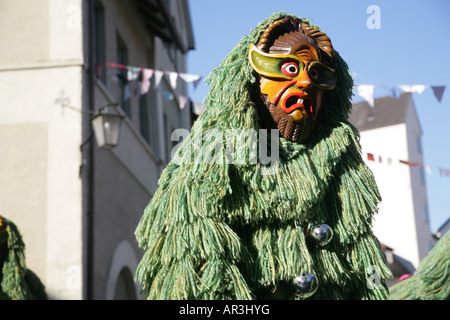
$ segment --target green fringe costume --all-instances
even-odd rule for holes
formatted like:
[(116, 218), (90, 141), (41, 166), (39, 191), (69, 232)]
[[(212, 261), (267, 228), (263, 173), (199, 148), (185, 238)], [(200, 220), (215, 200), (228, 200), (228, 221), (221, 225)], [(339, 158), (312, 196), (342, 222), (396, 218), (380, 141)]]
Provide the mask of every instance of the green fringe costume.
[(450, 232), (447, 232), (437, 243), (433, 249), (429, 253), (421, 262), (418, 270), (413, 276), (402, 281), (390, 288), (390, 300), (450, 300)]
[[(227, 146), (226, 130), (259, 130), (260, 125), (255, 106), (254, 89), (258, 79), (249, 63), (247, 55), (250, 44), (257, 42), (260, 35), (270, 23), (283, 17), (287, 13), (276, 13), (258, 25), (249, 35), (245, 36), (219, 65), (212, 71), (207, 80), (210, 90), (204, 102), (205, 110), (193, 126), (189, 135), (161, 175), (158, 188), (146, 209), (135, 233), (139, 244), (145, 251), (136, 273), (136, 281), (141, 284), (143, 293), (150, 299), (270, 299), (271, 291), (281, 282), (289, 282), (294, 276), (314, 273), (319, 283), (316, 293), (307, 299), (386, 299), (389, 293), (383, 281), (391, 276), (378, 241), (372, 233), (372, 216), (376, 212), (380, 197), (373, 175), (361, 158), (358, 132), (347, 120), (350, 111), (353, 82), (345, 62), (336, 51), (333, 66), (338, 74), (338, 83), (335, 89), (326, 93), (323, 119), (312, 140), (300, 145), (279, 137), (279, 160), (277, 169), (271, 174), (262, 174), (265, 165), (249, 161), (256, 151), (246, 144), (239, 144), (234, 153), (235, 164), (227, 163), (227, 154), (219, 146)], [(327, 223), (335, 231), (332, 241), (324, 248), (310, 243), (304, 233), (310, 226)], [(218, 162), (194, 161), (200, 155), (213, 155)], [(213, 139), (205, 139), (204, 134), (212, 129), (222, 133)], [(294, 292), (283, 298), (289, 299), (303, 299)]]
[(25, 245), (18, 229), (12, 221), (0, 216), (0, 266), (1, 270), (0, 279), (0, 300), (46, 300), (47, 296), (44, 286), (35, 273), (26, 267), (24, 249), (25, 251)]

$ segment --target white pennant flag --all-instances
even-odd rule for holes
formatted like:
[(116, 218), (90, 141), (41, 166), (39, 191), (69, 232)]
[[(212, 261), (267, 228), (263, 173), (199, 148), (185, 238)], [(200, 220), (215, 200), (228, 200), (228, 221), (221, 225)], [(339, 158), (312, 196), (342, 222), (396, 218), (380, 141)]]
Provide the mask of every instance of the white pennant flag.
[(179, 102), (179, 107), (180, 109), (184, 109), (185, 106), (189, 99), (187, 98), (189, 97), (182, 96), (178, 96)]
[(135, 67), (127, 67), (127, 80), (129, 81), (133, 81), (138, 79), (139, 75), (139, 68)]
[(187, 83), (193, 82), (195, 88), (197, 87), (199, 83), (202, 78), (201, 76), (197, 75), (182, 73), (179, 74), (179, 75), (184, 81), (189, 82)]
[(203, 109), (203, 105), (199, 103), (193, 102), (194, 109), (194, 113), (197, 115), (200, 115), (202, 113)]
[(188, 74), (184, 73), (180, 73), (179, 76), (185, 81), (189, 83), (195, 81), (199, 79), (201, 77), (198, 75)]
[(150, 79), (152, 78), (154, 71), (153, 69), (143, 69), (142, 74), (142, 79), (141, 94), (143, 95), (147, 93), (149, 89), (151, 84)]
[(163, 72), (159, 70), (155, 70), (154, 72), (155, 80), (155, 87), (158, 88), (163, 75)]
[(168, 72), (170, 83), (171, 86), (174, 91), (176, 89), (178, 76), (179, 74), (176, 72)]
[(427, 86), (425, 85), (399, 85), (399, 89), (400, 88), (405, 92), (411, 93), (415, 93), (415, 92), (420, 94), (425, 90)]
[(357, 90), (359, 95), (365, 99), (369, 104), (372, 107), (374, 107), (374, 85), (358, 85)]

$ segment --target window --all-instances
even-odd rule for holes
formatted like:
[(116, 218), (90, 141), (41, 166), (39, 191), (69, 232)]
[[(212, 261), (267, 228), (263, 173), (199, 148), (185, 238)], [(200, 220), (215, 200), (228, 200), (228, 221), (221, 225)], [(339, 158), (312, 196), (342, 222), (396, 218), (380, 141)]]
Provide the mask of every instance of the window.
[[(160, 135), (159, 131), (163, 125), (158, 119), (158, 111), (156, 94), (156, 90), (150, 90), (147, 94), (147, 99), (148, 113), (149, 117), (147, 119), (149, 128), (149, 132), (150, 136), (149, 143), (152, 149), (158, 157), (163, 157), (160, 153), (161, 148), (159, 140)], [(151, 81), (153, 86), (154, 84), (154, 78), (153, 77)]]
[(149, 113), (147, 101), (147, 95), (141, 95), (139, 101), (139, 112), (140, 128), (140, 132), (142, 136), (147, 142), (149, 144), (151, 144), (150, 130), (149, 121)]
[(174, 45), (170, 44), (166, 44), (166, 48), (168, 55), (176, 70), (179, 68), (178, 59), (179, 55), (178, 54), (178, 50)]
[(174, 148), (179, 142), (180, 141), (172, 141), (172, 134), (175, 130), (175, 128), (173, 124), (168, 120), (172, 120), (170, 116), (168, 117), (166, 113), (164, 113), (164, 129), (165, 135), (166, 157), (166, 161), (167, 163), (171, 161), (172, 153), (172, 152)]
[(105, 26), (105, 11), (100, 1), (97, 0), (95, 3), (94, 12), (95, 36), (94, 61), (96, 65), (96, 72), (97, 78), (101, 80), (105, 85), (107, 80), (105, 66), (106, 58), (105, 49), (106, 45)]
[[(129, 89), (127, 77), (127, 69), (120, 69), (119, 77), (120, 81), (119, 80), (120, 88), (120, 105), (123, 110), (127, 116), (131, 119), (130, 91)], [(122, 39), (118, 33), (117, 36), (117, 55), (118, 63), (124, 65), (129, 65), (128, 51), (127, 47), (125, 43)]]
[[(155, 154), (159, 156), (158, 139), (159, 121), (157, 121), (157, 105), (156, 91), (151, 88), (155, 88), (155, 77), (152, 76), (149, 81), (150, 81), (150, 88), (145, 94), (140, 96), (139, 103), (139, 118), (140, 132), (145, 141), (149, 144)], [(147, 65), (149, 69), (154, 69), (154, 49), (153, 42), (147, 51)]]
[(428, 206), (429, 205), (425, 204), (422, 207), (423, 219), (426, 223), (427, 222), (429, 221)]
[(416, 149), (418, 153), (422, 153), (421, 137), (419, 136), (417, 137), (416, 138)]
[(424, 168), (425, 167), (421, 166), (417, 169), (419, 170), (419, 175), (420, 181), (422, 185), (425, 185), (425, 179)]

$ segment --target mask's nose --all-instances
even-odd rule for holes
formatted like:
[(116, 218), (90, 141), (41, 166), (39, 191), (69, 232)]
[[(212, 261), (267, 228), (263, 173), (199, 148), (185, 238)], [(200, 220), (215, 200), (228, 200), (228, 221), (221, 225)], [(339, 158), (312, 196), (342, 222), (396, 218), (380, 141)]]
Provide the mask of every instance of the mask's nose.
[(295, 86), (303, 90), (307, 90), (311, 88), (312, 84), (312, 82), (306, 70), (303, 70), (299, 76), (299, 77), (296, 83), (295, 82)]

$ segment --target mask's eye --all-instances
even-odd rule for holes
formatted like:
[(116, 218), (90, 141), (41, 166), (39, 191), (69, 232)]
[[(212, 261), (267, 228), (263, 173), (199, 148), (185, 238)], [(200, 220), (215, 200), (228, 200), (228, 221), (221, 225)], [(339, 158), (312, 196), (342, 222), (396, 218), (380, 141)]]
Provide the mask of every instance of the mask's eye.
[(281, 70), (286, 76), (293, 77), (297, 76), (299, 72), (299, 67), (297, 63), (293, 62), (286, 62), (288, 63), (284, 63), (281, 67)]
[(310, 80), (317, 81), (319, 78), (319, 70), (318, 72), (317, 68), (312, 68), (308, 71), (309, 77), (312, 79)]

